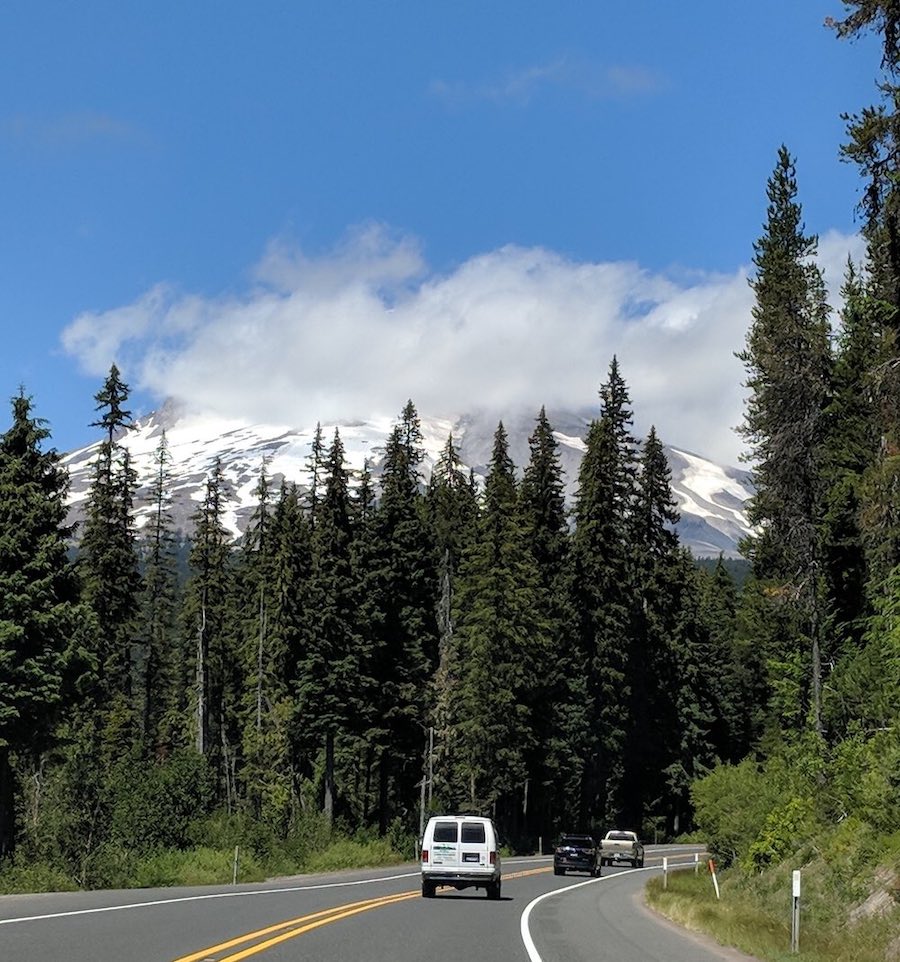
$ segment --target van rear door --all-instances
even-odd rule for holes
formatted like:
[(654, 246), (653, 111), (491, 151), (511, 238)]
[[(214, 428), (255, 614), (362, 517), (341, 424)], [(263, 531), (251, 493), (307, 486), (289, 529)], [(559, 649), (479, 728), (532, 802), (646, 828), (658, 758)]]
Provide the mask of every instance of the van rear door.
[(459, 822), (455, 820), (438, 820), (434, 825), (431, 848), (431, 864), (435, 869), (454, 870), (460, 866), (459, 839)]
[(473, 868), (477, 866), (484, 868), (489, 866), (489, 853), (491, 840), (487, 838), (486, 827), (484, 821), (467, 821), (463, 820), (460, 829), (460, 855), (462, 868)]

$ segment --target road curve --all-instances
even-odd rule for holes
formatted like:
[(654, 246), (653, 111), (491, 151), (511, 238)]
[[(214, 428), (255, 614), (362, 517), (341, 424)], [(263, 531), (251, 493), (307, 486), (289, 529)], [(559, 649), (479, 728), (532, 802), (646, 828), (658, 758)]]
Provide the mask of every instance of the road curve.
[(437, 899), (422, 899), (416, 866), (295, 878), (254, 885), (0, 897), (0, 961), (7, 962), (274, 962), (433, 962), (488, 958), (495, 962), (525, 962), (530, 957), (522, 938), (522, 916), (528, 906), (547, 893), (557, 893), (531, 906), (528, 929), (534, 944), (532, 962), (573, 962), (615, 959), (619, 962), (704, 962), (735, 957), (722, 954), (703, 954), (698, 944), (648, 913), (636, 898), (662, 848), (648, 846), (647, 869), (633, 873), (605, 869), (603, 878), (579, 885), (586, 877), (554, 877), (550, 858), (505, 859), (502, 900), (490, 901), (481, 892), (440, 889)]
[(576, 883), (559, 892), (549, 892), (537, 897), (523, 912), (521, 927), (522, 940), (529, 962), (724, 962), (752, 961), (750, 957), (684, 930), (662, 919), (644, 906), (642, 895), (649, 875), (660, 873), (662, 857), (666, 855), (672, 868), (691, 866), (696, 847), (686, 846), (648, 846), (644, 869), (606, 870), (600, 879)]

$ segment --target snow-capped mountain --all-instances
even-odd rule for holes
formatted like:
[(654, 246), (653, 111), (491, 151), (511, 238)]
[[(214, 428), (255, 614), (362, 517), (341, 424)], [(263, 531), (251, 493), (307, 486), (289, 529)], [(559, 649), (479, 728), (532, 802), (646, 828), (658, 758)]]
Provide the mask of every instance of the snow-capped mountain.
[[(121, 441), (129, 450), (141, 484), (135, 504), (139, 527), (149, 519), (148, 488), (156, 472), (155, 455), (165, 429), (171, 461), (169, 468), (172, 511), (177, 527), (190, 530), (190, 519), (204, 495), (206, 482), (215, 459), (219, 457), (230, 500), (224, 522), (236, 535), (244, 529), (255, 507), (255, 492), (264, 462), (274, 490), (284, 480), (307, 484), (308, 464), (315, 427), (299, 429), (284, 425), (243, 423), (214, 416), (187, 414), (169, 402), (158, 411), (137, 422)], [(736, 556), (738, 540), (750, 531), (744, 505), (753, 490), (748, 472), (721, 466), (694, 454), (667, 446), (673, 488), (681, 515), (679, 537), (698, 556)], [(422, 468), (427, 477), (452, 431), (464, 463), (483, 478), (490, 457), (496, 420), (480, 414), (451, 419), (420, 416), (426, 458)], [(329, 445), (335, 429), (339, 429), (349, 468), (360, 471), (366, 458), (377, 476), (394, 419), (386, 418), (322, 425), (324, 444)], [(547, 412), (555, 431), (569, 499), (574, 493), (590, 415)], [(69, 499), (72, 521), (81, 518), (99, 444), (94, 444), (63, 456), (71, 478)], [(520, 469), (528, 462), (528, 438), (534, 429), (534, 415), (504, 416), (511, 458)]]

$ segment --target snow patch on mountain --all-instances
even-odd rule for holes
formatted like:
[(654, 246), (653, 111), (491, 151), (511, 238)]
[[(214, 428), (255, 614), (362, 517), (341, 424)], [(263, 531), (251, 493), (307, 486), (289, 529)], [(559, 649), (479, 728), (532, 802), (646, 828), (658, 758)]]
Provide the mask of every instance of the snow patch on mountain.
[[(151, 519), (150, 488), (157, 471), (156, 454), (164, 429), (171, 461), (169, 468), (172, 517), (177, 528), (189, 532), (193, 517), (205, 496), (205, 485), (216, 460), (220, 459), (227, 501), (224, 523), (236, 536), (245, 529), (255, 507), (257, 486), (264, 467), (273, 491), (284, 481), (297, 483), (302, 489), (309, 484), (309, 460), (316, 427), (299, 428), (285, 424), (252, 424), (209, 414), (189, 414), (169, 401), (160, 410), (141, 420), (120, 440), (129, 450), (140, 484), (134, 503), (139, 528)], [(697, 556), (738, 556), (738, 541), (750, 532), (744, 504), (753, 491), (749, 472), (719, 465), (678, 448), (665, 448), (672, 472), (672, 486), (681, 514), (678, 536)], [(457, 418), (420, 416), (425, 457), (422, 469), (427, 479), (451, 432), (464, 463), (482, 480), (489, 464), (497, 421), (483, 412)], [(320, 425), (326, 451), (337, 428), (344, 446), (347, 467), (358, 476), (367, 461), (375, 477), (380, 473), (386, 443), (395, 422), (389, 417)], [(585, 450), (585, 439), (591, 412), (549, 412), (565, 481), (566, 497), (571, 501), (576, 492), (578, 469)], [(70, 520), (79, 521), (83, 516), (99, 443), (66, 454), (62, 459), (70, 474)], [(534, 416), (521, 413), (504, 418), (511, 458), (521, 470), (529, 458), (528, 439), (534, 428)]]

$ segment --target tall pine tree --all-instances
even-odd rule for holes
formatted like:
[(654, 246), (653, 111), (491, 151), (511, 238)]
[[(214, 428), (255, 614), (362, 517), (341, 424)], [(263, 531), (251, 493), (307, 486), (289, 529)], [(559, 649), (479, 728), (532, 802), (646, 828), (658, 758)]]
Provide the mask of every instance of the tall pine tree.
[(536, 741), (535, 721), (541, 669), (548, 645), (549, 626), (546, 603), (518, 503), (518, 492), (505, 429), (501, 422), (495, 434), (492, 455), (485, 484), (484, 501), (476, 538), (464, 556), (453, 610), (460, 653), (455, 732), (458, 763), (454, 802), (497, 815), (514, 837), (522, 832), (521, 815), (533, 773), (528, 766)]
[(207, 481), (204, 499), (194, 516), (194, 531), (189, 558), (190, 576), (186, 589), (184, 620), (188, 637), (194, 640), (193, 679), (194, 744), (198, 753), (207, 757), (217, 773), (220, 793), (230, 804), (234, 799), (234, 754), (237, 743), (233, 722), (237, 696), (233, 686), (237, 660), (229, 630), (228, 607), (232, 579), (230, 537), (223, 521), (227, 497), (221, 461), (216, 459)]
[(431, 676), (437, 664), (436, 581), (434, 542), (428, 525), (422, 489), (421, 466), (424, 456), (419, 418), (413, 403), (408, 401), (387, 442), (381, 480), (381, 495), (373, 522), (377, 553), (372, 587), (380, 599), (374, 673), (378, 681), (380, 699), (377, 711), (386, 739), (380, 747), (379, 802), (381, 828), (385, 829), (390, 815), (413, 804), (416, 784), (423, 776), (420, 764)]
[(579, 642), (585, 670), (588, 722), (582, 748), (585, 765), (581, 802), (582, 818), (603, 824), (617, 823), (632, 814), (626, 811), (625, 753), (632, 720), (632, 665), (634, 604), (630, 528), (635, 491), (636, 457), (628, 392), (614, 357), (608, 380), (601, 388), (601, 417), (590, 424), (580, 469), (574, 514), (576, 525), (573, 542), (574, 577), (573, 602), (579, 614)]
[(140, 604), (139, 662), (142, 733), (148, 751), (164, 755), (169, 753), (181, 734), (182, 725), (178, 723), (178, 710), (182, 705), (183, 693), (178, 691), (179, 643), (177, 619), (178, 581), (175, 539), (169, 492), (171, 455), (164, 430), (154, 455), (155, 471), (149, 494), (152, 514), (141, 541), (144, 566)]
[(815, 260), (817, 237), (805, 233), (797, 192), (794, 160), (783, 145), (766, 189), (769, 201), (764, 232), (754, 246), (755, 276), (750, 280), (756, 299), (745, 351), (738, 355), (747, 368), (749, 395), (741, 432), (750, 444), (755, 490), (749, 509), (749, 518), (763, 530), (749, 542), (755, 575), (773, 581), (773, 596), (786, 605), (794, 620), (793, 637), (774, 654), (773, 663), (806, 664), (810, 718), (815, 729), (820, 730), (822, 644), (824, 619), (822, 553), (823, 478), (828, 440), (826, 413), (831, 393), (832, 365), (824, 281)]
[(103, 707), (106, 746), (114, 754), (126, 749), (139, 738), (141, 713), (135, 698), (137, 625), (140, 585), (133, 504), (137, 481), (128, 450), (121, 442), (131, 425), (131, 412), (124, 407), (130, 391), (113, 364), (102, 388), (95, 396), (98, 420), (92, 423), (103, 431), (86, 506), (86, 519), (80, 547), (80, 562), (86, 598), (94, 610), (99, 627), (98, 665), (99, 669), (98, 705)]
[(12, 400), (13, 425), (0, 437), (0, 860), (12, 853), (16, 839), (17, 790), (13, 758), (35, 757), (50, 745), (60, 711), (77, 698), (89, 675), (96, 624), (89, 609), (79, 601), (78, 581), (67, 556), (66, 494), (69, 482), (55, 450), (42, 450), (50, 434), (43, 421), (33, 415), (31, 399), (21, 393)]
[(312, 568), (309, 580), (307, 610), (298, 651), (295, 729), (298, 745), (313, 757), (321, 757), (323, 765), (322, 790), (322, 808), (329, 820), (333, 817), (336, 802), (335, 759), (343, 741), (357, 735), (362, 727), (363, 707), (359, 695), (363, 686), (362, 669), (367, 657), (357, 629), (358, 590), (352, 563), (353, 527), (354, 521), (343, 445), (337, 428), (325, 465), (325, 476), (312, 541)]
[(534, 813), (529, 822), (534, 834), (552, 836), (556, 831), (577, 823), (579, 794), (584, 765), (577, 749), (585, 729), (586, 677), (577, 640), (577, 618), (571, 604), (570, 538), (564, 484), (557, 442), (545, 410), (542, 406), (529, 441), (530, 458), (524, 470), (520, 491), (520, 510), (544, 595), (549, 634), (548, 650), (539, 670), (537, 698), (545, 708), (535, 714), (536, 744), (528, 768), (537, 774), (528, 809)]

